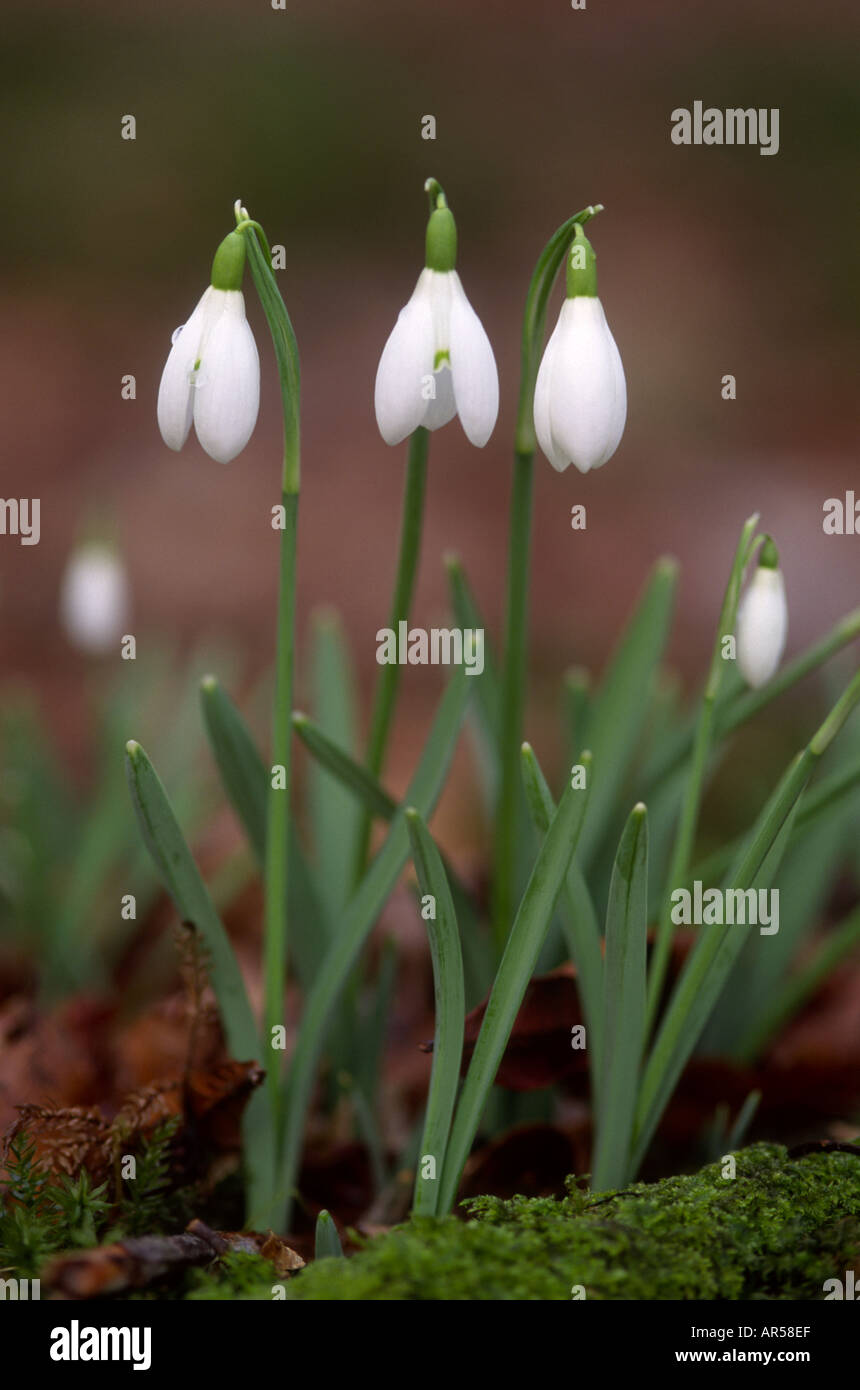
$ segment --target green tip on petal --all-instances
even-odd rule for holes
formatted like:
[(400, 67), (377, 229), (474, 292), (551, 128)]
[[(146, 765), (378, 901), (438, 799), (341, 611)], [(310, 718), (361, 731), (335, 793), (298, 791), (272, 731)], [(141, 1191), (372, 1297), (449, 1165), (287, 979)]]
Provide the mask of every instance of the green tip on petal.
[(243, 235), (235, 231), (228, 234), (218, 247), (213, 260), (211, 276), (211, 284), (215, 289), (227, 291), (241, 290), (245, 261), (245, 243)]
[(580, 223), (576, 223), (573, 240), (567, 253), (567, 297), (597, 297), (596, 255)]
[(779, 569), (779, 554), (776, 546), (772, 538), (768, 535), (765, 539), (760, 554), (757, 567), (774, 570)]

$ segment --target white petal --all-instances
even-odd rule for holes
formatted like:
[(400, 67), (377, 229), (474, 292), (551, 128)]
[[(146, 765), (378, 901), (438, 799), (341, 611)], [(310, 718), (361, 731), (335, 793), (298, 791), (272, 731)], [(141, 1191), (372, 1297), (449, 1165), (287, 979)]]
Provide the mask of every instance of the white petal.
[(395, 445), (412, 433), (421, 424), (427, 408), (426, 392), (433, 374), (434, 344), (434, 330), (428, 276), (433, 272), (423, 271), (412, 296), (401, 312), (382, 352), (375, 381), (375, 411), (379, 429), (386, 444)]
[(534, 397), (534, 423), (537, 439), (542, 451), (556, 470), (562, 473), (570, 464), (571, 460), (556, 448), (552, 435), (550, 420), (550, 383), (552, 379), (553, 364), (558, 344), (559, 324), (558, 322), (546, 346), (537, 376)]
[(172, 347), (163, 370), (158, 393), (157, 415), (160, 432), (165, 443), (175, 451), (181, 450), (187, 438), (192, 421), (193, 405), (193, 376), (200, 345), (202, 330), (212, 290), (211, 285), (204, 293), (185, 325), (174, 334)]
[(420, 423), (427, 429), (432, 431), (443, 426), (453, 419), (457, 412), (452, 373), (446, 364), (433, 374), (433, 385), (436, 393), (426, 402), (424, 414)]
[(129, 597), (125, 571), (113, 551), (103, 546), (91, 544), (73, 554), (63, 578), (60, 601), (61, 620), (70, 640), (83, 650), (97, 654), (108, 650), (121, 636), (128, 617)]
[(488, 337), (477, 315), (468, 300), (456, 272), (451, 273), (452, 290), (450, 314), (450, 358), (456, 409), (468, 439), (477, 447), (483, 447), (491, 435), (498, 415), (499, 387), (496, 363)]
[(621, 356), (607, 323), (607, 332), (609, 336), (613, 373), (615, 385), (614, 402), (614, 427), (611, 432), (605, 456), (594, 467), (601, 467), (613, 456), (619, 445), (625, 429), (627, 414), (627, 402), (626, 381)]
[(253, 334), (245, 316), (244, 299), (241, 291), (215, 291), (208, 307), (200, 353), (200, 366), (195, 379), (193, 412), (195, 431), (204, 450), (216, 461), (226, 463), (236, 457), (248, 443), (256, 423), (259, 406), (260, 381), (259, 358)]
[(559, 338), (553, 362), (549, 393), (550, 422), (555, 449), (569, 458), (583, 473), (608, 461), (620, 439), (626, 417), (626, 389), (619, 357), (599, 300), (591, 297), (577, 296), (564, 302), (559, 321)]
[(780, 570), (758, 566), (739, 605), (737, 619), (737, 658), (738, 666), (747, 683), (754, 688), (764, 685), (776, 671), (785, 646), (788, 616), (783, 578)]

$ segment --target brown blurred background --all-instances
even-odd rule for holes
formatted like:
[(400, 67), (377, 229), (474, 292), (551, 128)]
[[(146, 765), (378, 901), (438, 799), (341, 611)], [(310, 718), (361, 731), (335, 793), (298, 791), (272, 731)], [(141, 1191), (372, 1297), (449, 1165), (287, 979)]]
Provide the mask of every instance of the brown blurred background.
[[(414, 620), (429, 626), (445, 613), (444, 552), (459, 550), (494, 631), (501, 623), (520, 317), (532, 264), (554, 227), (588, 201), (607, 205), (593, 228), (602, 300), (625, 362), (629, 394), (628, 430), (612, 463), (590, 478), (536, 462), (530, 736), (542, 746), (543, 694), (572, 661), (600, 669), (653, 559), (669, 550), (683, 563), (672, 656), (688, 679), (702, 672), (740, 522), (756, 508), (781, 547), (791, 610), (790, 652), (860, 601), (860, 537), (824, 537), (821, 503), (856, 485), (858, 11), (844, 0), (725, 0), (719, 5), (660, 0), (591, 0), (582, 12), (562, 0), (437, 0), (432, 4), (385, 0), (290, 0), (281, 12), (266, 0), (6, 1), (3, 26), (2, 394), (2, 496), (42, 498), (42, 541), (32, 548), (0, 536), (0, 624), (3, 670), (35, 683), (70, 754), (77, 755), (86, 668), (61, 637), (56, 616), (59, 578), (80, 526), (95, 503), (114, 507), (132, 583), (139, 660), (146, 660), (146, 636), (227, 635), (253, 676), (271, 660), (277, 557), (268, 511), (278, 495), (280, 435), (277, 386), (264, 320), (248, 292), (265, 374), (259, 426), (247, 451), (226, 468), (209, 461), (193, 438), (178, 457), (161, 444), (154, 401), (171, 334), (206, 287), (210, 259), (240, 197), (288, 256), (279, 280), (298, 335), (303, 367), (303, 483), (298, 592), (302, 632), (314, 605), (331, 602), (343, 612), (366, 696), (393, 573), (405, 455), (379, 440), (371, 403), (378, 353), (422, 265), (426, 175), (440, 178), (459, 222), (461, 277), (497, 351), (502, 387), (500, 422), (485, 451), (471, 449), (456, 421), (432, 437), (424, 554)], [(717, 107), (779, 107), (780, 151), (770, 158), (749, 147), (677, 147), (670, 142), (670, 112), (699, 100)], [(392, 782), (402, 782), (438, 686), (438, 672), (406, 671)], [(587, 503), (588, 532), (570, 531), (571, 503)], [(737, 400), (721, 400), (722, 374), (737, 376)], [(121, 400), (122, 374), (136, 375), (137, 400)], [(436, 142), (421, 140), (423, 114), (437, 118)], [(136, 116), (137, 140), (120, 139), (123, 115)]]

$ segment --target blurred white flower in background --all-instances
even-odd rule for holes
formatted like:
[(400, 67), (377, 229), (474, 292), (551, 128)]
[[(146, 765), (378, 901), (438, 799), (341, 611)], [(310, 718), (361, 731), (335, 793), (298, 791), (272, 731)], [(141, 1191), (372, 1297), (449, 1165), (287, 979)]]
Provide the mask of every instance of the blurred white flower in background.
[(124, 633), (130, 613), (130, 592), (126, 572), (116, 551), (103, 542), (87, 542), (72, 553), (62, 580), (60, 600), (60, 616), (63, 627), (71, 643), (83, 651), (92, 654), (102, 654), (111, 649)]

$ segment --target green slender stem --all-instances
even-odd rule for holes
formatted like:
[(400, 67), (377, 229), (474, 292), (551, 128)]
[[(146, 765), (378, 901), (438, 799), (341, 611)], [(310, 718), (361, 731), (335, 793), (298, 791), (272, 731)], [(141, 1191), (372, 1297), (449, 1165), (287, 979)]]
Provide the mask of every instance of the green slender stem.
[[(426, 482), (429, 432), (420, 425), (410, 439), (402, 515), (399, 554), (388, 625), (396, 634), (400, 621), (408, 621), (420, 556)], [(389, 663), (381, 667), (375, 692), (365, 764), (368, 771), (376, 778), (382, 772), (401, 673), (399, 663)], [(367, 859), (371, 830), (371, 815), (364, 810), (357, 839), (355, 881), (360, 882)]]
[[(433, 1063), (414, 1189), (413, 1212), (419, 1215), (436, 1215), (438, 1193), (459, 1084), (465, 1024), (464, 974), (457, 916), (441, 856), (418, 812), (411, 808), (405, 812), (413, 859), (422, 897), (426, 900), (428, 894), (434, 905), (433, 915), (426, 919), (433, 966), (435, 1001), (435, 1033)], [(433, 1159), (432, 1169), (425, 1174), (424, 1163)]]
[[(295, 645), (295, 589), (298, 507), (300, 484), (300, 368), (295, 334), (271, 267), (271, 251), (262, 228), (238, 202), (235, 208), (237, 231), (245, 237), (248, 261), (272, 339), (281, 391), (283, 422), (283, 458), (281, 496), (284, 523), (281, 532), (272, 745), (272, 766), (284, 772), (270, 776), (266, 817), (266, 853), (264, 879), (264, 1039), (272, 1123), (266, 1128), (270, 1141), (278, 1148), (281, 1101), (279, 1068), (274, 1064), (279, 1054), (272, 1050), (272, 1029), (283, 1023), (289, 933), (288, 910), (288, 880), (291, 774), (291, 746)], [(267, 1203), (262, 1193), (251, 1193), (251, 1204), (256, 1213)]]
[[(283, 1147), (278, 1178), (276, 1220), (271, 1223), (274, 1229), (288, 1230), (306, 1115), (312, 1092), (314, 1073), (332, 1010), (363, 945), (405, 865), (409, 843), (405, 815), (400, 811), (393, 821), (385, 841), (345, 911), (338, 932), (328, 950), (306, 999), (292, 1060)], [(406, 804), (413, 805), (426, 821), (432, 815), (452, 758), (469, 695), (470, 681), (463, 666), (454, 668), (418, 766), (406, 794)]]
[(722, 650), (724, 636), (733, 633), (743, 574), (753, 550), (755, 529), (758, 521), (757, 513), (748, 519), (743, 528), (725, 594), (713, 646), (710, 668), (694, 738), (691, 762), (667, 879), (667, 885), (649, 977), (646, 1032), (650, 1032), (658, 1009), (669, 961), (672, 939), (671, 890), (686, 879), (692, 852), (712, 739), (716, 705), (725, 666)]
[[(751, 719), (810, 673), (818, 669), (835, 654), (860, 636), (860, 608), (840, 619), (830, 631), (787, 664), (764, 686), (758, 689), (743, 689), (718, 704), (715, 721), (717, 738), (722, 738)], [(647, 787), (649, 794), (680, 767), (688, 756), (692, 745), (692, 734), (681, 734), (647, 772)]]
[(527, 620), (532, 500), (533, 453), (517, 453), (515, 457), (511, 510), (507, 589), (507, 615), (502, 682), (501, 753), (501, 773), (495, 833), (493, 881), (493, 930), (498, 952), (503, 951), (512, 920), (516, 882), (516, 856), (520, 750), (526, 690)]
[[(272, 767), (283, 768), (283, 777), (271, 774), (267, 804), (266, 835), (264, 937), (264, 974), (265, 988), (264, 1021), (267, 1047), (271, 1048), (272, 1029), (284, 1023), (284, 1001), (288, 944), (288, 850), (291, 774), (291, 716), (295, 651), (295, 592), (298, 495), (284, 491), (282, 497), (286, 523), (281, 538), (272, 748)], [(273, 1060), (282, 1054), (271, 1052), (268, 1079), (274, 1098), (279, 1094), (280, 1076)]]
[(495, 978), (459, 1100), (449, 1138), (436, 1209), (438, 1216), (450, 1211), (494, 1081), (518, 1013), (548, 932), (560, 890), (576, 847), (586, 813), (590, 785), (591, 757), (584, 751), (580, 760), (587, 774), (583, 788), (571, 780), (563, 792), (525, 889)]
[[(585, 1020), (593, 1109), (596, 1105), (602, 1078), (604, 973), (600, 929), (588, 888), (576, 856), (570, 862), (561, 895), (563, 935), (577, 973), (576, 986)], [(521, 764), (527, 804), (534, 825), (542, 838), (547, 834), (556, 810), (556, 804), (533, 749), (524, 742), (521, 753)]]
[(498, 953), (503, 951), (513, 917), (516, 876), (517, 817), (520, 800), (519, 762), (525, 700), (525, 673), (533, 466), (536, 443), (533, 414), (534, 392), (542, 350), (547, 306), (554, 282), (577, 228), (603, 209), (600, 204), (588, 206), (562, 224), (544, 247), (531, 278), (524, 311), (521, 344), (521, 375), (516, 427), (507, 580), (507, 602), (501, 700), (501, 773), (498, 797), (494, 849), (492, 908), (493, 928)]
[(603, 1007), (605, 1038), (591, 1182), (593, 1191), (623, 1186), (629, 1177), (629, 1147), (634, 1124), (638, 1078), (644, 1042), (647, 973), (646, 964), (648, 832), (646, 808), (640, 803), (632, 810), (619, 845), (612, 874), (606, 921), (606, 952)]

